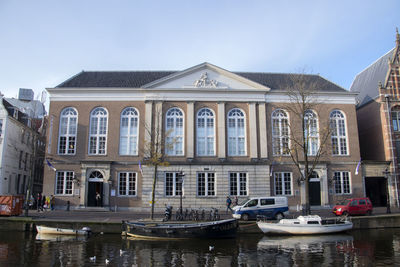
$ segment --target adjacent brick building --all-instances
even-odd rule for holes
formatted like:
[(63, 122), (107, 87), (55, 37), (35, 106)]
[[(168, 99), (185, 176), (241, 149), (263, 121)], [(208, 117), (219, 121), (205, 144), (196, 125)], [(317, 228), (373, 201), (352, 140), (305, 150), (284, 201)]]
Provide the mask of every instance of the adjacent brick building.
[(366, 195), (370, 197), (374, 205), (386, 205), (388, 199), (392, 206), (399, 206), (399, 182), (400, 138), (400, 77), (399, 73), (400, 65), (400, 36), (397, 30), (396, 37), (395, 47), (377, 60), (356, 76), (350, 90), (353, 92), (359, 92), (357, 110), (361, 154), (363, 161), (363, 172), (366, 191)]

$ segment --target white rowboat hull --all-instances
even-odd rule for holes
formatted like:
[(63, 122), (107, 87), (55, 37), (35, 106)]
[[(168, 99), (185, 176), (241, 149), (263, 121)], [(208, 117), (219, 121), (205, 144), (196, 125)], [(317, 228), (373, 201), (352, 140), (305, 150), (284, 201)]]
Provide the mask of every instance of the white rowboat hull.
[(352, 222), (346, 222), (338, 224), (318, 225), (319, 224), (303, 225), (297, 225), (274, 223), (269, 223), (260, 221), (256, 223), (263, 233), (268, 234), (286, 234), (297, 235), (320, 234), (324, 234), (341, 232), (351, 230), (353, 226)]
[(36, 228), (38, 233), (41, 234), (48, 234), (67, 235), (84, 235), (88, 234), (88, 232), (84, 230), (79, 230), (67, 229), (52, 227), (42, 226), (38, 226), (37, 224)]

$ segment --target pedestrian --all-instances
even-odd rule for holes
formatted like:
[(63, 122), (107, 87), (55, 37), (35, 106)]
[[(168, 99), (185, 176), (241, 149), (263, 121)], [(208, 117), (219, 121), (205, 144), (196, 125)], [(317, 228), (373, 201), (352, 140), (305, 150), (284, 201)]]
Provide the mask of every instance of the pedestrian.
[(232, 201), (230, 197), (228, 196), (227, 195), (226, 201), (226, 205), (227, 207), (226, 212), (227, 214), (229, 209), (231, 212), (233, 211), (231, 207)]
[(38, 193), (37, 196), (37, 210), (39, 213), (41, 209), (42, 210), (41, 206), (42, 204), (41, 205), (42, 200), (42, 196), (41, 193)]
[(238, 204), (238, 198), (239, 197), (235, 196), (233, 202), (233, 207), (237, 206)]
[(51, 195), (50, 200), (50, 209), (53, 210), (54, 210), (55, 203), (55, 199), (54, 195)]
[(46, 197), (47, 196), (43, 195), (41, 204), (42, 206), (41, 205), (41, 210), (43, 211), (45, 211), (43, 210), (47, 208), (46, 201)]
[(95, 201), (96, 199), (96, 206), (98, 206), (99, 208), (101, 201), (101, 197), (99, 193), (100, 192), (96, 192)]

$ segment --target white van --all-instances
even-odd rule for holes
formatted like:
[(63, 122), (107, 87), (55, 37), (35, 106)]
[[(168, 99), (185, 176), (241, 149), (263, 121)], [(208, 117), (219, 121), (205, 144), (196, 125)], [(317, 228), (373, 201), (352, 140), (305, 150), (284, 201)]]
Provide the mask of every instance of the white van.
[(271, 219), (281, 219), (289, 214), (288, 201), (286, 197), (254, 197), (249, 199), (248, 199), (237, 206), (233, 207), (233, 212), (232, 216), (237, 219), (247, 220), (252, 219), (256, 219), (257, 215), (261, 215)]

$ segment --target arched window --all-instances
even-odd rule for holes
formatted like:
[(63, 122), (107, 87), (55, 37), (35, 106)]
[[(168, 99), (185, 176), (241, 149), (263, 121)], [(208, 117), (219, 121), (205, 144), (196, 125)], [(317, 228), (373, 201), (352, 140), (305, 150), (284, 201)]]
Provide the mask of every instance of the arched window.
[(246, 148), (245, 125), (245, 114), (241, 109), (235, 108), (228, 112), (227, 120), (228, 130), (228, 156), (241, 156), (246, 155)]
[(89, 155), (106, 155), (107, 137), (108, 115), (106, 109), (99, 107), (94, 109), (91, 113), (90, 118), (89, 146)]
[(214, 115), (213, 111), (207, 108), (203, 108), (198, 111), (197, 116), (197, 155), (202, 156), (211, 156), (215, 155), (215, 130)]
[(60, 115), (59, 134), (58, 150), (58, 154), (63, 155), (72, 155), (76, 153), (76, 143), (77, 131), (78, 115), (77, 110), (71, 107), (63, 109)]
[(166, 154), (168, 155), (177, 156), (184, 155), (184, 134), (183, 115), (183, 111), (178, 108), (172, 108), (167, 111), (166, 116)]
[(305, 140), (307, 143), (308, 151), (307, 149), (308, 155), (314, 156), (317, 155), (319, 147), (319, 137), (318, 124), (318, 120), (316, 115), (314, 111), (310, 110), (305, 111), (304, 120), (305, 125), (304, 134)]
[(119, 155), (138, 155), (138, 137), (139, 113), (134, 107), (128, 107), (123, 110), (121, 114), (120, 125), (120, 140)]
[(289, 155), (289, 121), (287, 113), (284, 110), (280, 109), (276, 109), (272, 114), (272, 132), (273, 154), (276, 155)]
[(331, 112), (330, 117), (330, 128), (331, 132), (332, 150), (333, 155), (348, 155), (347, 142), (346, 120), (344, 115), (341, 111), (337, 110), (335, 110)]

